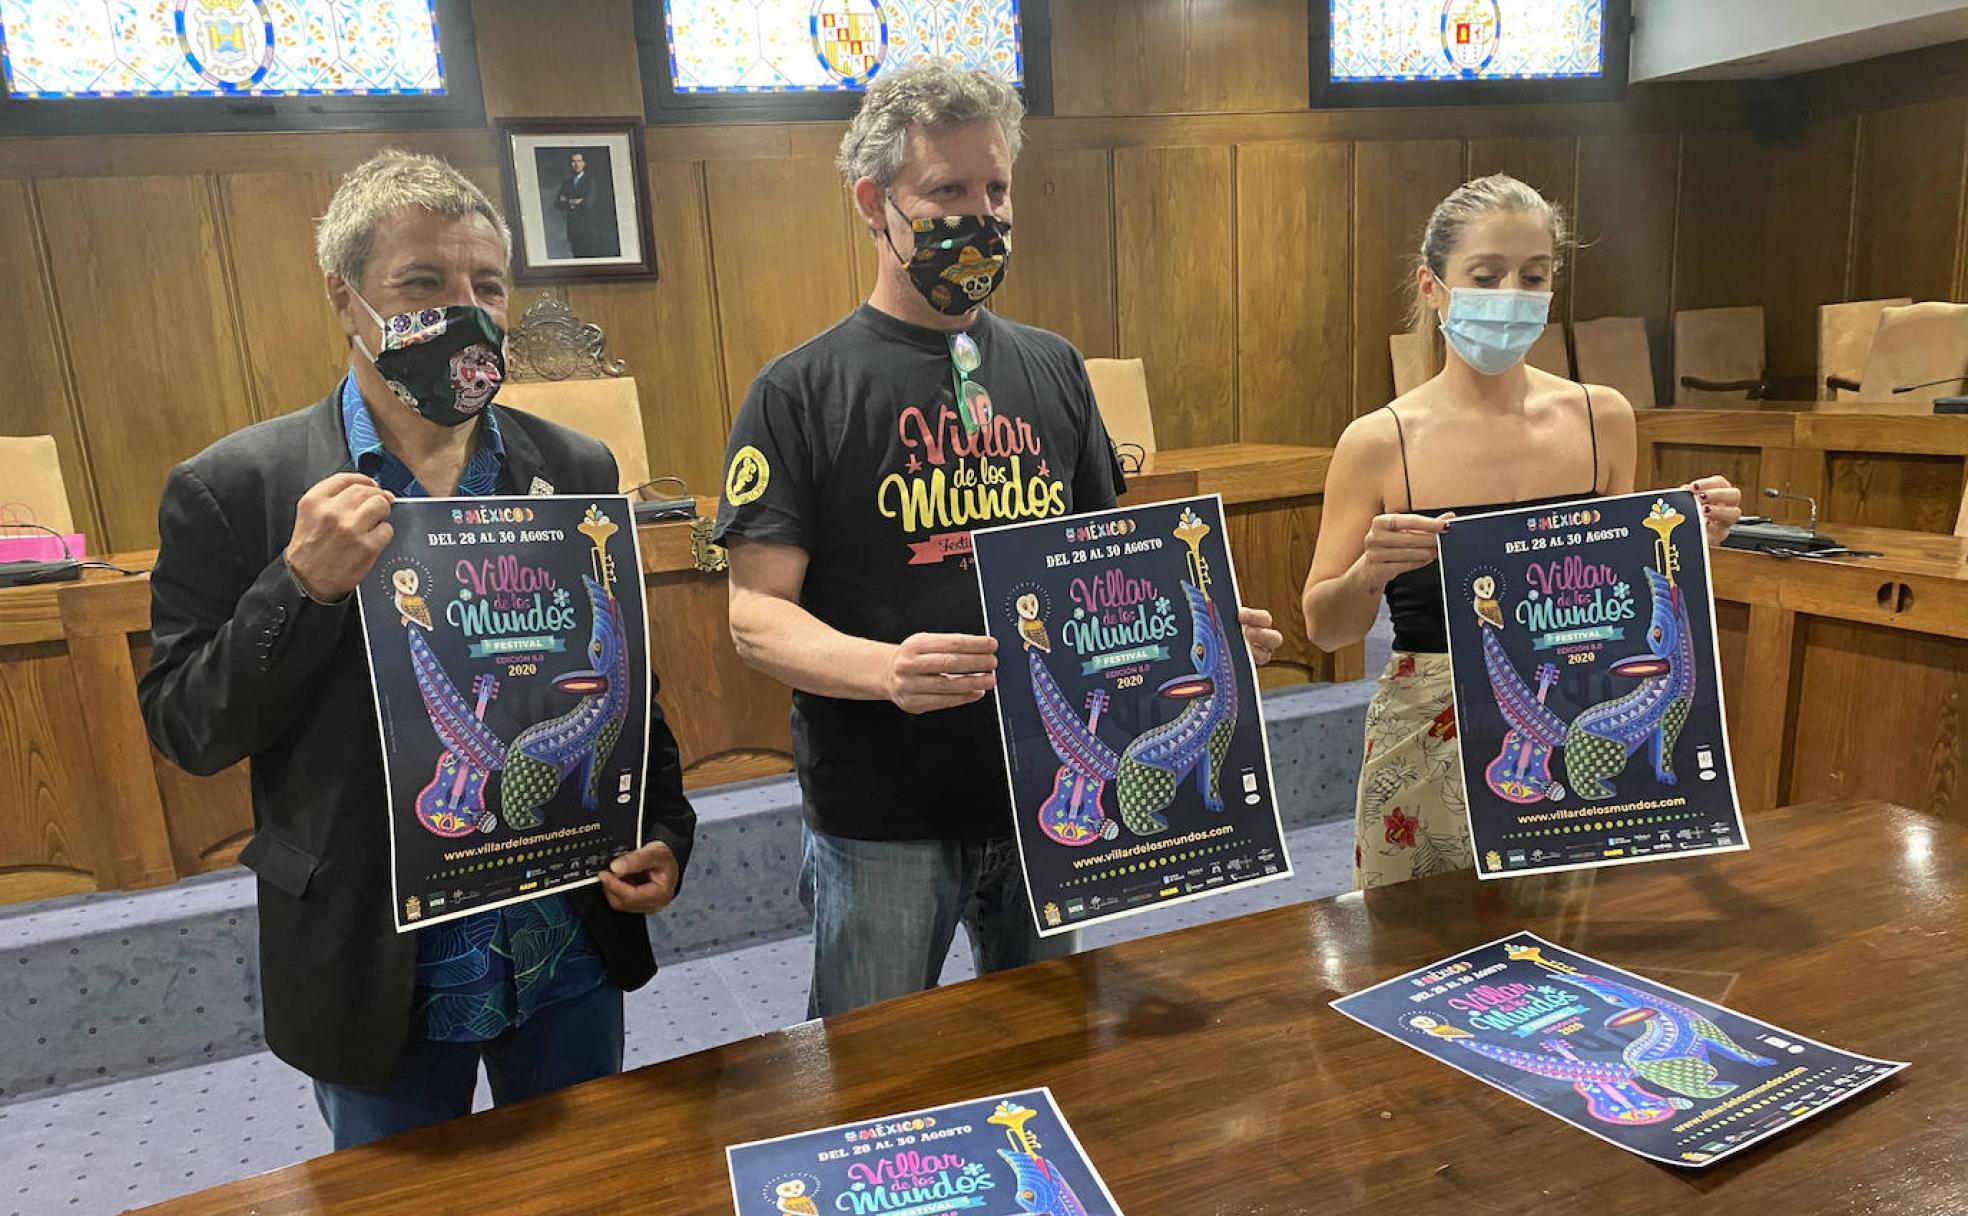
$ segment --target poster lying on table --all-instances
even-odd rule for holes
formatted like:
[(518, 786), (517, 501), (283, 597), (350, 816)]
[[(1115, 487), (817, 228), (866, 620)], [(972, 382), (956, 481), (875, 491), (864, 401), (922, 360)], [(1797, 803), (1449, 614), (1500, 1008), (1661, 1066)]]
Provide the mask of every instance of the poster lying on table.
[(1703, 1168), (1807, 1119), (1907, 1066), (1832, 1048), (1550, 943), (1532, 934), (1518, 933), (1332, 1002), (1333, 1009), (1625, 1150), (1668, 1165)]
[(1730, 762), (1704, 529), (1693, 493), (1673, 490), (1458, 518), (1439, 539), (1459, 751), (1477, 871), (1486, 879), (1747, 848)]
[(972, 545), (988, 629), (999, 641), (997, 701), (1018, 838), (1035, 922), (1046, 935), (1290, 875), (1252, 662), (1238, 620), (1238, 595), (1218, 496), (1210, 496), (974, 531)]
[(1121, 1212), (1046, 1089), (1040, 1088), (728, 1147), (727, 1156), (736, 1216), (819, 1216), (824, 1213), (942, 1216), (1041, 1213), (1051, 1216), (1121, 1216)]
[(607, 495), (398, 500), (392, 510), (393, 538), (357, 591), (386, 767), (395, 925), (402, 932), (591, 883), (612, 858), (639, 845), (645, 774), (649, 664), (636, 535), (627, 499)]

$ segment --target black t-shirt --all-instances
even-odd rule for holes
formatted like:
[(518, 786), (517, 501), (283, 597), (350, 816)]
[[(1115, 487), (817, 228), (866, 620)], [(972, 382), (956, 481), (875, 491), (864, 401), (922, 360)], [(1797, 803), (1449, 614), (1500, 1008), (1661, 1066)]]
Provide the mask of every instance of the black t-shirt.
[[(766, 366), (751, 387), (732, 430), (716, 535), (797, 546), (809, 556), (800, 604), (816, 618), (849, 635), (897, 644), (916, 632), (986, 633), (970, 552), (969, 529), (1113, 507), (1121, 477), (1079, 354), (1063, 338), (980, 311), (969, 331), (982, 356), (972, 379), (989, 391), (996, 419), (968, 437), (957, 414), (948, 334), (911, 325), (864, 305), (829, 330)], [(794, 692), (793, 749), (809, 824), (831, 835), (870, 840), (977, 839), (1011, 832), (1007, 780), (994, 700), (912, 716), (888, 702), (851, 701)]]

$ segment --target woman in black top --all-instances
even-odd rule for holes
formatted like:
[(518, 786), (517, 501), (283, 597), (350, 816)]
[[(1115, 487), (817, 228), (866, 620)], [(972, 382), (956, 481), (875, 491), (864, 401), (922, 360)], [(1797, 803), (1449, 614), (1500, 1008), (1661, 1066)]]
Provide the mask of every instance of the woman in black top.
[[(1550, 203), (1525, 183), (1498, 174), (1468, 182), (1443, 200), (1430, 217), (1414, 271), (1415, 323), (1440, 326), (1447, 350), (1442, 371), (1390, 405), (1353, 421), (1337, 445), (1328, 477), (1321, 531), (1302, 601), (1309, 639), (1326, 651), (1359, 642), (1371, 628), (1384, 595), (1395, 627), (1395, 650), (1367, 712), (1365, 755), (1356, 804), (1355, 885), (1363, 888), (1472, 865), (1457, 750), (1436, 539), (1455, 516), (1634, 491), (1635, 425), (1632, 407), (1616, 389), (1576, 383), (1525, 365), (1523, 356), (1542, 329), (1565, 238), (1562, 219)], [(1716, 544), (1740, 514), (1740, 492), (1721, 477), (1708, 477), (1692, 485), (1703, 504), (1708, 540)]]

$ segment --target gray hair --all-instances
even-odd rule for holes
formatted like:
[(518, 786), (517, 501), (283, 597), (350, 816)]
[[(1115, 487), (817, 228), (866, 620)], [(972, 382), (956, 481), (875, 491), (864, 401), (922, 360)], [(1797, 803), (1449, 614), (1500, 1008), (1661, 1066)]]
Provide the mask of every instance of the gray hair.
[(339, 184), (316, 230), (316, 252), (320, 268), (359, 288), (372, 252), (376, 228), (389, 216), (413, 206), (454, 220), (476, 214), (485, 217), (499, 234), (509, 263), (511, 255), (511, 235), (504, 220), (482, 190), (451, 165), (435, 157), (386, 148), (348, 173)]
[(1407, 279), (1412, 298), (1409, 319), (1411, 329), (1419, 329), (1426, 320), (1427, 311), (1412, 271), (1425, 265), (1439, 280), (1446, 279), (1449, 256), (1462, 242), (1469, 227), (1489, 215), (1501, 213), (1529, 215), (1541, 220), (1551, 233), (1554, 254), (1553, 273), (1562, 268), (1564, 247), (1570, 236), (1561, 210), (1528, 184), (1506, 174), (1499, 173), (1467, 181), (1442, 200), (1432, 212), (1424, 230), (1420, 248)]
[(1011, 85), (984, 70), (967, 70), (940, 58), (931, 58), (874, 78), (841, 144), (836, 164), (850, 185), (866, 176), (886, 190), (902, 171), (907, 129), (914, 124), (930, 131), (943, 131), (977, 122), (997, 122), (1002, 128), (1011, 155), (1015, 160), (1021, 148), (1024, 105)]

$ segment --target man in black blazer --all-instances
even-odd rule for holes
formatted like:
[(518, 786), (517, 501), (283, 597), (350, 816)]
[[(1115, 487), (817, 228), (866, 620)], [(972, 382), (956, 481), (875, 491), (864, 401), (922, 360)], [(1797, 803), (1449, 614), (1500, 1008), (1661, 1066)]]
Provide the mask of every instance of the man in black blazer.
[[(390, 507), (399, 495), (615, 493), (616, 462), (598, 441), (482, 399), (500, 376), (492, 355), (504, 329), (509, 235), (488, 199), (448, 164), (389, 151), (353, 171), (339, 188), (317, 233), (327, 292), (350, 342), (350, 377), (315, 406), (236, 432), (172, 470), (160, 507), (161, 546), (152, 576), (154, 653), (139, 693), (152, 741), (174, 763), (203, 775), (249, 759), (256, 831), (240, 860), (257, 874), (266, 1039), (278, 1056), (310, 1075), (339, 1149), (468, 1112), (482, 1061), (498, 1101), (514, 1100), (621, 1069), (623, 992), (643, 986), (655, 973), (644, 917), (673, 899), (693, 840), (695, 816), (683, 794), (675, 739), (652, 701), (644, 846), (615, 860), (597, 886), (483, 914), (476, 933), (439, 936), (467, 919), (400, 936), (394, 929), (383, 767), (358, 613), (349, 597), (390, 538)], [(441, 314), (454, 334), (473, 326), (487, 339), (469, 352), (457, 393), (410, 377), (385, 330), (428, 325)]]

